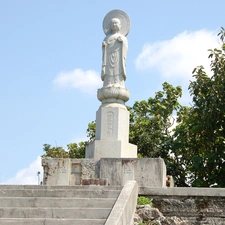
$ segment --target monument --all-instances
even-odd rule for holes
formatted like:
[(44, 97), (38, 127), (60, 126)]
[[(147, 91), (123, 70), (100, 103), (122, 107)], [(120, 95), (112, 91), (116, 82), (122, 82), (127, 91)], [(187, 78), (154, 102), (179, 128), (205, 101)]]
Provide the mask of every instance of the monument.
[(125, 87), (125, 81), (127, 76), (126, 67), (126, 60), (128, 49), (128, 42), (126, 37), (129, 32), (130, 26), (130, 20), (126, 13), (120, 10), (111, 10), (105, 17), (103, 21), (103, 29), (106, 36), (102, 43), (102, 63), (101, 76), (103, 83), (103, 87), (97, 90), (97, 96), (101, 104), (96, 114), (96, 136), (95, 141), (91, 143), (86, 147), (85, 158), (81, 159), (64, 159), (42, 158), (42, 165), (44, 168), (44, 185), (85, 185), (90, 184), (95, 185), (100, 184), (116, 186), (123, 186), (129, 180), (135, 180), (140, 187), (166, 187), (166, 167), (163, 158), (137, 158), (137, 146), (129, 143), (129, 112), (124, 104), (129, 100), (130, 92)]
[(102, 67), (101, 76), (103, 83), (103, 88), (98, 89), (97, 96), (102, 103), (96, 114), (96, 136), (95, 141), (87, 146), (86, 151), (85, 158), (93, 158), (97, 159), (104, 158), (137, 158), (137, 146), (129, 143), (129, 112), (124, 103), (129, 100), (130, 93), (125, 87), (125, 81), (127, 76), (126, 71), (126, 59), (128, 48), (128, 42), (126, 37), (130, 29), (130, 20), (126, 13), (120, 10), (111, 10), (105, 17), (103, 21), (103, 29), (106, 36), (102, 43)]

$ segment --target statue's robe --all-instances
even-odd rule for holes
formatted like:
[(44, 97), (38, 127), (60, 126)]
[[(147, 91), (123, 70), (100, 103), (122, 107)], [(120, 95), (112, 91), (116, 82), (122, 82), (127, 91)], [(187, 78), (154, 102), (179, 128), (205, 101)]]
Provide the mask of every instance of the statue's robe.
[(104, 39), (102, 48), (103, 52), (102, 74), (101, 76), (103, 81), (103, 87), (109, 87), (113, 86), (118, 87), (124, 87), (124, 82), (126, 79), (126, 57), (128, 49), (128, 43), (126, 37), (122, 35), (119, 33), (114, 33), (116, 34), (111, 34)]

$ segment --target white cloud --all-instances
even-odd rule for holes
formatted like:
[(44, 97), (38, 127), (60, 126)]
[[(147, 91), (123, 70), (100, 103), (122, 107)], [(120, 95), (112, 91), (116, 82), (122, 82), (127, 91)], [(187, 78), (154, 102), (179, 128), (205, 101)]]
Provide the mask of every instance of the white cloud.
[(177, 120), (177, 116), (175, 115), (171, 116), (170, 117), (171, 127), (169, 127), (169, 132), (173, 133), (173, 129), (176, 128), (177, 124), (178, 126)]
[(28, 167), (21, 170), (17, 172), (16, 176), (8, 179), (8, 180), (2, 182), (1, 184), (29, 184), (27, 185), (36, 184), (34, 185), (38, 184), (38, 178), (37, 173), (38, 171), (41, 172), (40, 177), (40, 182), (42, 179), (42, 173), (43, 175), (41, 164), (41, 157), (38, 157), (35, 161), (31, 163)]
[(78, 68), (73, 71), (63, 72), (59, 73), (53, 81), (53, 83), (54, 87), (59, 88), (73, 88), (81, 90), (82, 92), (89, 93), (89, 94), (96, 93), (97, 88), (100, 88), (102, 84), (99, 74), (95, 71), (93, 70), (89, 70), (85, 71), (81, 69)]
[(136, 67), (139, 70), (149, 70), (156, 69), (160, 72), (160, 76), (164, 78), (175, 79), (181, 79), (185, 81), (192, 79), (192, 72), (194, 68), (198, 66), (203, 65), (206, 71), (210, 73), (210, 67), (209, 69), (210, 61), (208, 58), (209, 53), (207, 50), (211, 48), (219, 48), (219, 43), (218, 38), (215, 32), (211, 31), (203, 30), (198, 31), (190, 32), (185, 31), (179, 34), (170, 40), (159, 41), (154, 43), (149, 43), (145, 44), (142, 51), (135, 61)]
[(84, 135), (77, 136), (77, 135), (73, 137), (72, 138), (70, 142), (71, 143), (77, 143), (81, 142), (88, 141), (88, 138), (86, 134), (86, 136)]

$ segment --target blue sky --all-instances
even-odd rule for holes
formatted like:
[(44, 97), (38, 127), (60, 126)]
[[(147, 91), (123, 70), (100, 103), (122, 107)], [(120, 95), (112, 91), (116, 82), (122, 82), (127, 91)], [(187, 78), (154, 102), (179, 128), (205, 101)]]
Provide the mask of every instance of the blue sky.
[(100, 78), (101, 64), (101, 45), (104, 35), (102, 28), (102, 22), (106, 14), (113, 9), (120, 9), (127, 13), (131, 21), (131, 28), (128, 36), (129, 48), (127, 58), (127, 75), (126, 88), (130, 89), (131, 96), (126, 105), (132, 106), (135, 101), (146, 99), (161, 89), (161, 84), (166, 81), (174, 85), (181, 85), (185, 93), (181, 101), (185, 105), (190, 105), (191, 101), (187, 89), (193, 68), (202, 64), (208, 72), (209, 61), (207, 49), (219, 46), (219, 40), (217, 36), (221, 26), (225, 26), (224, 21), (225, 0), (207, 1), (197, 0), (182, 1), (174, 0), (168, 1), (164, 0), (160, 1), (144, 0), (136, 1), (120, 0), (108, 1), (36, 0), (0, 0), (0, 95), (1, 108), (0, 113), (0, 139), (1, 146), (0, 183), (25, 184), (37, 184), (37, 171), (41, 171), (40, 157), (43, 153), (43, 144), (47, 143), (53, 146), (65, 146), (70, 143), (86, 140), (86, 131), (88, 123), (95, 120), (95, 114), (100, 104), (96, 95), (97, 89), (103, 86)]

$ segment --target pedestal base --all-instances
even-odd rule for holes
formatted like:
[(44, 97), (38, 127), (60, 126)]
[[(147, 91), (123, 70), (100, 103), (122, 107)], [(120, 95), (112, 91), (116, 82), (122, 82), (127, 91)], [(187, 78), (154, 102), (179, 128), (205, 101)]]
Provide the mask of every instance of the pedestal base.
[(107, 140), (107, 141), (100, 140), (96, 140), (92, 143), (91, 143), (86, 147), (85, 158), (92, 158), (96, 159), (105, 158), (136, 158), (137, 156), (137, 146), (123, 141), (111, 141)]
[(43, 184), (51, 186), (56, 185), (83, 185), (88, 183), (93, 184), (98, 184), (94, 181), (105, 181), (109, 182), (111, 186), (122, 186), (129, 180), (136, 180), (139, 187), (166, 187), (166, 167), (163, 159), (159, 158), (103, 158), (99, 160), (93, 159), (70, 159), (66, 158), (62, 159), (46, 158), (42, 158), (42, 165), (44, 169), (44, 175)]
[(163, 158), (136, 158), (138, 159), (132, 158), (126, 159), (122, 158), (118, 159), (118, 158), (111, 159), (107, 158), (100, 159), (100, 178), (107, 178), (110, 182), (111, 185), (117, 185), (122, 186), (129, 180), (136, 180), (139, 187), (166, 187), (166, 167)]

